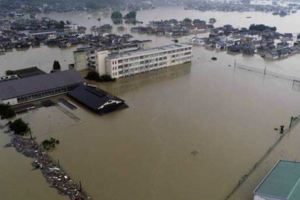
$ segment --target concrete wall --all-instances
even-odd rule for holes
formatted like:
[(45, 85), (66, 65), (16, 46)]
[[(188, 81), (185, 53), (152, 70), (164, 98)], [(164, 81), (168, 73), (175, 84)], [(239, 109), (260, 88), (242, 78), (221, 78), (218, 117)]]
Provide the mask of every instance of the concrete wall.
[(100, 76), (103, 75), (107, 74), (106, 69), (106, 59), (109, 54), (109, 51), (100, 51), (96, 53), (96, 70), (99, 74)]
[(3, 100), (2, 103), (12, 105), (17, 105), (18, 103), (18, 102), (17, 98), (12, 98), (14, 99)]
[(81, 52), (74, 52), (75, 69), (75, 70), (82, 71), (80, 70), (84, 70), (88, 68), (87, 61), (87, 53), (83, 51), (79, 51)]

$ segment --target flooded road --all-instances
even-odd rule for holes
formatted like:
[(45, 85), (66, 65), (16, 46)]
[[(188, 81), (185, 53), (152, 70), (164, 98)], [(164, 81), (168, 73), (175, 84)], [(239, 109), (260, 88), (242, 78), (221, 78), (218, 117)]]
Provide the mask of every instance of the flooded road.
[[(232, 67), (235, 60), (248, 65), (262, 67), (266, 65), (273, 70), (300, 76), (300, 71), (297, 66), (300, 60), (299, 55), (280, 61), (267, 63), (257, 56), (252, 57), (234, 56), (221, 52), (208, 51), (199, 47), (195, 47), (192, 65), (183, 65), (119, 80), (114, 83), (99, 85), (104, 89), (126, 100), (130, 108), (100, 117), (80, 107), (72, 113), (78, 117), (80, 121), (74, 121), (56, 107), (39, 109), (23, 115), (24, 119), (30, 123), (34, 134), (41, 141), (45, 138), (54, 137), (60, 140), (60, 145), (52, 154), (70, 174), (74, 179), (81, 180), (85, 189), (94, 199), (123, 200), (141, 199), (146, 200), (223, 200), (239, 180), (280, 136), (273, 130), (281, 125), (288, 125), (290, 116), (300, 114), (300, 93), (292, 87), (292, 82), (261, 75)], [(0, 192), (4, 193), (6, 200), (63, 199), (48, 187), (39, 171), (32, 173), (30, 162), (12, 150), (4, 148), (0, 152), (0, 170), (7, 173), (0, 176)], [(257, 183), (277, 160), (281, 158), (295, 160), (300, 160), (299, 133), (300, 127), (288, 135), (270, 156), (236, 194), (232, 199), (251, 199), (251, 193)], [(162, 17), (169, 18), (172, 12), (158, 9), (144, 12), (138, 16), (148, 18), (160, 12)], [(215, 13), (218, 23), (222, 20), (227, 24), (230, 17), (219, 18), (230, 13)], [(201, 18), (209, 13), (196, 15), (197, 11), (182, 11), (182, 18), (192, 13)], [(167, 43), (171, 39), (157, 38), (152, 45), (159, 45), (163, 42)], [(1, 134), (0, 141), (2, 146), (8, 141), (7, 136)], [(216, 56), (218, 60), (212, 61), (211, 56)], [(240, 25), (246, 24), (245, 20), (241, 20)], [(261, 19), (260, 13), (256, 18)], [(295, 27), (291, 26), (289, 32)]]

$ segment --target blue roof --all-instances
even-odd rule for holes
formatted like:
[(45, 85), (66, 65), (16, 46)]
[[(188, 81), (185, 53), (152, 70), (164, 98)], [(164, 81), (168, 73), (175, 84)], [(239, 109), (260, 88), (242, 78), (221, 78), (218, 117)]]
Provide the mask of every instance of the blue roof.
[(257, 195), (279, 199), (290, 200), (300, 200), (300, 163), (296, 162), (286, 161), (280, 160), (271, 171), (263, 180), (258, 186), (254, 192)]

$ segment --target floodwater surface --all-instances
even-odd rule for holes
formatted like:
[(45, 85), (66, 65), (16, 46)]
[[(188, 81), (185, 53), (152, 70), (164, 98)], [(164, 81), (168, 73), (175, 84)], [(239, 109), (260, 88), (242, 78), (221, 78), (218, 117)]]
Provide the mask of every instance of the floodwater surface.
[[(77, 110), (70, 111), (81, 120), (75, 120), (69, 117), (57, 107), (39, 109), (22, 115), (25, 120), (30, 123), (34, 134), (39, 141), (52, 136), (60, 140), (60, 146), (50, 154), (59, 161), (75, 180), (81, 181), (85, 189), (94, 199), (123, 200), (141, 199), (146, 200), (223, 200), (240, 179), (280, 136), (273, 130), (281, 125), (288, 125), (290, 116), (300, 115), (300, 93), (294, 88), (292, 82), (247, 71), (233, 67), (234, 61), (252, 66), (261, 67), (268, 65), (269, 69), (293, 75), (300, 75), (297, 65), (300, 59), (298, 55), (285, 60), (273, 62), (265, 62), (259, 56), (249, 57), (228, 55), (224, 52), (209, 51), (199, 47), (194, 47), (192, 63), (143, 74), (119, 80), (113, 83), (99, 85), (100, 87), (125, 100), (130, 108), (103, 116), (97, 116), (79, 105)], [(3, 148), (0, 152), (0, 170), (5, 172), (0, 178), (0, 192), (7, 200), (64, 199), (48, 187), (39, 171), (31, 171), (30, 160), (24, 158), (12, 149)], [(234, 199), (251, 199), (254, 187), (277, 160), (282, 158), (295, 160), (300, 159), (299, 134), (298, 127), (285, 138), (268, 158), (238, 191)], [(178, 9), (177, 17), (183, 18), (187, 16), (201, 18), (205, 16), (216, 17), (219, 23), (229, 23), (227, 20), (250, 14), (233, 13), (231, 18), (229, 13), (203, 13), (196, 11), (186, 11)], [(170, 19), (172, 11), (160, 8), (149, 11), (142, 11), (139, 16), (149, 20), (153, 16)], [(271, 22), (285, 25), (281, 29), (290, 26), (271, 15), (252, 13), (258, 19)], [(151, 45), (158, 45), (171, 41), (161, 37)], [(0, 134), (1, 146), (8, 142), (8, 136)], [(248, 24), (243, 20), (235, 19), (232, 23)], [(216, 56), (218, 60), (212, 61), (211, 56)], [(72, 14), (65, 14), (67, 20)], [(291, 21), (295, 16), (287, 16)], [(291, 26), (287, 31), (292, 31), (294, 26)], [(264, 20), (261, 16), (266, 16)]]

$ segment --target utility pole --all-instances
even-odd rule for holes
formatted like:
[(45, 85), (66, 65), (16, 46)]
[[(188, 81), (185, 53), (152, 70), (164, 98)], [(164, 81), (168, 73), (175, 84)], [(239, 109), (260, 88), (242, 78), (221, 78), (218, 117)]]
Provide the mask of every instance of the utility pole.
[(32, 133), (31, 129), (29, 129), (30, 139), (33, 140)]
[(284, 125), (281, 125), (280, 128), (280, 134), (283, 134), (284, 132)]
[(292, 115), (290, 119), (289, 129), (291, 129), (293, 121), (294, 121), (294, 117)]
[(264, 71), (264, 77), (266, 74), (267, 70), (267, 66), (265, 66)]
[(82, 192), (82, 184), (80, 180), (79, 183), (79, 191)]
[(234, 60), (234, 71), (236, 68), (236, 60)]

